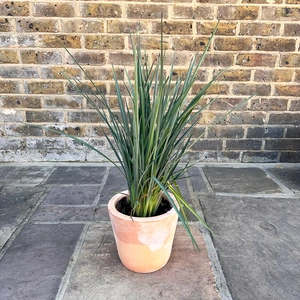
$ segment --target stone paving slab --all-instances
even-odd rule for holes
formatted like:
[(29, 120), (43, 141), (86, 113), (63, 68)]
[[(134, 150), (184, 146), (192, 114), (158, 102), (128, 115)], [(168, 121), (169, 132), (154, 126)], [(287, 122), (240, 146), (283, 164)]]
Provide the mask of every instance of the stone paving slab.
[(300, 167), (281, 167), (277, 168), (267, 169), (273, 174), (288, 187), (294, 191), (300, 192)]
[(209, 196), (211, 197), (202, 196), (200, 199), (205, 217), (208, 224), (215, 234), (213, 239), (233, 300), (246, 300), (261, 299), (280, 300), (284, 299), (299, 300), (300, 288), (300, 199), (260, 198)]
[(283, 193), (278, 184), (268, 177), (265, 171), (264, 171), (259, 168), (249, 168), (241, 167), (237, 168), (227, 167), (204, 167), (203, 170), (208, 179), (211, 186), (214, 192), (219, 193), (252, 194), (270, 194)]
[(37, 202), (39, 198), (43, 191), (43, 188), (37, 188), (25, 186), (21, 186), (17, 187), (12, 186), (3, 188), (0, 192), (0, 250), (4, 246), (11, 236), (16, 230), (26, 217)]
[(47, 184), (100, 184), (102, 181), (107, 168), (105, 167), (89, 166), (75, 167), (61, 166), (54, 169), (49, 177), (45, 182)]
[(18, 236), (9, 250), (0, 262), (0, 299), (7, 300), (30, 300), (54, 300), (62, 278), (67, 268), (75, 247), (83, 228), (83, 225), (74, 224), (70, 225), (45, 225), (40, 224), (36, 225), (26, 225)]
[(25, 167), (2, 166), (0, 164), (0, 185), (18, 185), (16, 184), (36, 185), (40, 184), (50, 172), (52, 168), (52, 167), (39, 166)]
[(104, 300), (117, 299), (138, 300), (143, 299), (148, 300), (153, 299), (196, 300), (220, 300), (218, 293), (214, 289), (215, 280), (212, 274), (208, 257), (202, 237), (198, 230), (193, 225), (192, 229), (202, 250), (200, 251), (194, 250), (192, 245), (182, 226), (178, 226), (175, 238), (174, 245), (171, 257), (167, 265), (162, 269), (156, 272), (149, 274), (142, 274), (134, 273), (126, 269), (121, 263), (118, 257), (112, 231), (110, 225), (100, 224), (102, 225), (92, 225), (89, 229), (71, 277), (65, 294), (63, 298), (65, 300), (86, 299), (91, 300), (106, 299)]

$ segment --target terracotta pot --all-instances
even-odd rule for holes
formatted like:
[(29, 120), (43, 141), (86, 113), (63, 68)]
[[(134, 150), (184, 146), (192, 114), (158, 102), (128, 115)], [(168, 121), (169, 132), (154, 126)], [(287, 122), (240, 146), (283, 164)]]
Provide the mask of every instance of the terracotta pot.
[[(142, 218), (138, 217), (131, 217), (123, 214), (116, 210), (116, 204), (124, 197), (124, 193), (128, 195), (128, 191), (125, 191), (111, 198), (108, 204), (108, 210), (115, 238), (119, 256), (121, 261), (126, 268), (132, 271), (140, 273), (149, 273), (161, 269), (168, 262), (171, 252), (174, 237), (178, 218), (176, 211), (173, 208), (165, 214), (153, 217)], [(171, 197), (175, 200), (174, 196)]]

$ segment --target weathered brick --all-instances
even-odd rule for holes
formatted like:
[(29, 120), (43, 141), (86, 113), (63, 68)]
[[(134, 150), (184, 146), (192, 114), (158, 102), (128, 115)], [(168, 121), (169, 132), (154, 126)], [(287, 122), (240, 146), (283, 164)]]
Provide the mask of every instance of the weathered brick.
[(25, 146), (24, 139), (18, 138), (10, 138), (4, 137), (6, 138), (0, 138), (0, 147), (1, 151), (2, 149), (7, 151), (8, 150), (15, 150), (24, 149)]
[(253, 95), (255, 94), (261, 96), (266, 96), (270, 95), (271, 91), (271, 85), (269, 84), (258, 84), (236, 83), (234, 84), (233, 85), (233, 94), (236, 95)]
[(208, 130), (208, 138), (220, 138), (225, 139), (229, 138), (230, 139), (234, 139), (243, 138), (244, 134), (244, 129), (243, 127), (225, 126), (214, 126)]
[(297, 99), (293, 100), (290, 100), (290, 105), (289, 110), (292, 111), (300, 111), (300, 101)]
[(26, 145), (27, 149), (31, 149), (44, 150), (48, 151), (52, 149), (64, 149), (65, 147), (65, 139), (63, 138), (27, 138), (26, 141)]
[(284, 128), (282, 127), (274, 127), (267, 126), (263, 127), (251, 127), (247, 129), (246, 139), (247, 138), (283, 138), (284, 134)]
[(252, 23), (246, 22), (248, 23), (241, 23), (240, 26), (240, 30), (239, 34), (241, 35), (258, 36), (276, 36), (280, 35), (280, 30), (281, 24), (279, 23), (262, 23), (264, 22), (257, 23), (259, 22)]
[[(94, 81), (92, 85), (90, 82), (83, 82), (80, 84), (78, 84), (78, 86), (83, 92), (87, 94), (92, 95), (96, 94), (97, 95), (102, 94), (106, 94), (106, 84), (101, 82), (96, 82)], [(70, 85), (72, 84), (68, 84), (67, 89), (67, 94), (79, 94), (79, 93), (76, 89), (75, 91), (74, 87)]]
[(121, 5), (117, 4), (113, 4), (95, 3), (83, 3), (85, 4), (81, 4), (80, 9), (82, 18), (83, 17), (88, 17), (107, 18), (118, 18), (122, 17), (122, 9)]
[(40, 97), (30, 96), (14, 96), (8, 95), (10, 96), (2, 96), (1, 102), (0, 102), (3, 107), (8, 108), (41, 108), (41, 101)]
[(280, 82), (288, 82), (292, 81), (293, 74), (293, 70), (287, 69), (271, 69), (269, 70), (255, 70), (254, 76), (254, 80), (256, 81), (271, 82), (269, 81)]
[(283, 0), (273, 0), (269, 1), (263, 0), (242, 0), (242, 3), (253, 4), (266, 4), (267, 1), (267, 3), (278, 4), (282, 4), (283, 2)]
[(122, 33), (137, 33), (135, 32), (144, 33), (148, 33), (148, 22), (144, 21), (136, 22), (138, 21), (129, 21), (123, 20), (121, 21), (117, 19), (113, 20), (108, 20), (107, 23), (107, 32), (110, 33), (117, 33), (115, 34)]
[(43, 51), (27, 50), (23, 50), (21, 51), (20, 52), (21, 60), (23, 64), (61, 64), (62, 60), (62, 57), (61, 52), (57, 51)]
[(34, 17), (43, 17), (47, 16), (48, 18), (55, 17), (60, 17), (64, 18), (69, 17), (74, 17), (76, 16), (75, 11), (75, 5), (71, 3), (56, 3), (58, 2), (52, 3), (39, 3), (35, 2), (34, 5)]
[(0, 110), (0, 122), (24, 122), (24, 115), (22, 111), (18, 110), (17, 111), (13, 109), (3, 109), (5, 110)]
[(286, 134), (286, 136), (284, 137), (289, 138), (300, 138), (300, 126), (295, 126), (291, 127), (287, 127)]
[(142, 19), (161, 19), (162, 14), (163, 14), (163, 18), (166, 19), (168, 18), (168, 7), (166, 6), (149, 4), (151, 5), (141, 4), (131, 4), (126, 6), (126, 12), (127, 18)]
[[(211, 85), (209, 89), (208, 88), (207, 93), (208, 95), (215, 94), (227, 94), (229, 91), (229, 86), (226, 84), (222, 83), (218, 83), (218, 84)], [(195, 83), (192, 88), (191, 91), (193, 95), (197, 93), (202, 89), (204, 88), (204, 84), (201, 84)]]
[(235, 4), (239, 2), (239, 0), (197, 0), (197, 3), (205, 3), (212, 4), (210, 3), (219, 4)]
[[(78, 52), (70, 51), (73, 57), (82, 65), (102, 65), (106, 64), (106, 58), (104, 53), (97, 52), (93, 52), (89, 51), (90, 52), (82, 51)], [(72, 57), (68, 54), (66, 54), (66, 60), (67, 64), (75, 64), (75, 63)]]
[(251, 50), (252, 48), (252, 40), (251, 38), (231, 37), (216, 37), (214, 40), (214, 49), (220, 51), (244, 51)]
[[(187, 70), (187, 68), (179, 68), (175, 67), (172, 72), (172, 78), (173, 80), (177, 80), (179, 77), (182, 78), (186, 78)], [(197, 81), (207, 81), (208, 79), (209, 74), (207, 70), (203, 69), (198, 70)]]
[(256, 98), (250, 100), (250, 108), (251, 110), (264, 111), (282, 111), (287, 110), (287, 106), (288, 100), (286, 99), (274, 98), (276, 99), (270, 98), (265, 99), (263, 98)]
[(230, 66), (232, 65), (234, 61), (234, 57), (233, 54), (226, 53), (218, 54), (214, 54), (208, 53), (205, 58), (202, 65), (203, 66), (207, 67), (208, 66), (213, 67), (211, 66), (223, 67)]
[(273, 51), (288, 52), (295, 51), (296, 40), (295, 39), (277, 38), (257, 38), (255, 42), (255, 48), (256, 50), (265, 51)]
[(204, 150), (222, 150), (222, 141), (218, 139), (217, 140), (209, 139), (202, 139), (204, 140), (199, 140), (195, 143), (192, 145), (191, 150), (203, 151)]
[(261, 140), (247, 139), (236, 139), (238, 140), (232, 139), (228, 139), (227, 141), (226, 139), (226, 144), (225, 149), (232, 150), (261, 150), (262, 146), (262, 142)]
[(50, 67), (46, 66), (47, 67), (41, 67), (41, 78), (46, 79), (65, 79), (65, 76), (66, 76), (69, 78), (78, 77), (76, 78), (80, 77), (80, 70), (78, 67), (74, 67), (66, 66), (68, 67), (58, 66), (54, 66)]
[(43, 100), (43, 108), (52, 109), (59, 108), (78, 109), (82, 108), (83, 106), (82, 100), (81, 98), (71, 97), (73, 98), (59, 97), (54, 97), (56, 98), (50, 97), (44, 97)]
[(285, 3), (288, 4), (300, 4), (300, 0), (286, 0)]
[(300, 82), (300, 69), (296, 69), (295, 72), (295, 82)]
[(223, 20), (254, 20), (258, 19), (258, 17), (259, 7), (255, 6), (240, 6), (236, 5), (238, 6), (220, 6), (218, 7), (218, 11), (217, 18)]
[(51, 129), (60, 132), (74, 136), (79, 137), (85, 136), (86, 131), (86, 127), (84, 126), (75, 125), (77, 126), (69, 125), (68, 126), (62, 125), (56, 125), (52, 126), (47, 126), (45, 130), (45, 135), (49, 137), (61, 136), (60, 134), (55, 132), (51, 131)]
[(5, 129), (7, 136), (42, 136), (43, 134), (43, 129), (27, 125), (10, 124), (6, 124), (5, 127)]
[(19, 63), (19, 61), (18, 56), (16, 51), (11, 49), (12, 50), (0, 50), (0, 62), (1, 64), (8, 63)]
[[(113, 72), (112, 68), (96, 68), (92, 67), (90, 68), (85, 68), (85, 72), (87, 73), (88, 76), (86, 76), (85, 75), (85, 79), (88, 79), (88, 77), (89, 76), (92, 80), (112, 80), (114, 79)], [(117, 79), (120, 80), (124, 79), (124, 69), (118, 68), (114, 68), (115, 74)]]
[(37, 67), (25, 66), (19, 66), (13, 65), (15, 66), (4, 66), (1, 68), (0, 69), (0, 78), (38, 78), (38, 69)]
[(280, 151), (263, 151), (265, 152), (257, 151), (243, 151), (241, 162), (243, 162), (250, 163), (248, 162), (255, 163), (263, 163), (278, 162), (279, 152)]
[(298, 68), (300, 64), (300, 54), (283, 54), (282, 56), (281, 54), (280, 65), (281, 67), (285, 67)]
[(265, 122), (266, 117), (266, 113), (262, 112), (231, 112), (233, 113), (229, 114), (229, 121), (228, 123), (232, 125), (235, 124), (264, 124)]
[(287, 23), (289, 24), (284, 24), (284, 36), (300, 36), (300, 24), (294, 23)]
[(41, 35), (39, 36), (39, 40), (38, 42), (40, 47), (53, 48), (59, 48), (63, 47), (68, 48), (81, 48), (81, 40), (79, 35), (70, 35), (72, 34), (67, 35), (63, 34), (59, 35), (50, 34), (52, 35)]
[[(235, 109), (237, 110), (242, 110), (246, 109), (247, 105), (247, 101), (243, 100), (242, 97), (236, 98), (228, 98), (220, 97), (216, 99), (208, 106), (209, 110), (224, 110), (229, 111), (238, 106), (240, 107)], [(207, 101), (210, 102), (210, 101), (211, 100)]]
[(11, 19), (5, 18), (0, 18), (0, 32), (7, 32), (11, 31), (12, 28)]
[(20, 1), (16, 2), (12, 1), (2, 1), (4, 2), (0, 3), (0, 15), (3, 16), (29, 16), (30, 12), (30, 6), (29, 2), (25, 1)]
[(280, 157), (279, 161), (282, 162), (296, 163), (300, 162), (300, 151), (282, 151), (281, 150)]
[(0, 89), (1, 93), (7, 94), (14, 93), (20, 93), (20, 83), (15, 81), (3, 80), (1, 80), (0, 83)]
[[(218, 80), (225, 81), (250, 81), (251, 75), (251, 70), (243, 69), (229, 69), (222, 73), (218, 76)], [(213, 75), (216, 76), (219, 74), (219, 70), (215, 70)]]
[(98, 113), (93, 111), (93, 112), (82, 111), (80, 112), (68, 112), (67, 117), (68, 117), (68, 121), (71, 122), (90, 123), (97, 123), (101, 122), (101, 118)]
[[(216, 36), (218, 35), (231, 36), (236, 35), (237, 22), (220, 22), (218, 26), (218, 28), (216, 32)], [(217, 22), (197, 22), (197, 34), (206, 35), (211, 35), (217, 24)]]
[(63, 122), (64, 120), (64, 113), (60, 111), (26, 111), (26, 121), (29, 122), (37, 123), (50, 122)]
[(132, 66), (133, 62), (133, 57), (132, 53), (113, 52), (109, 52), (109, 54), (108, 63), (111, 64), (125, 66)]
[(179, 5), (175, 4), (173, 7), (173, 18), (176, 19), (199, 19), (210, 20), (214, 19), (214, 11), (213, 7), (203, 6), (198, 6), (194, 7), (190, 5), (182, 6), (184, 5)]
[(112, 50), (124, 49), (125, 44), (123, 36), (107, 35), (89, 35), (85, 37), (85, 47), (88, 49), (99, 50), (114, 49)]
[(39, 81), (37, 82), (25, 82), (24, 84), (25, 90), (27, 93), (36, 94), (63, 94), (64, 92), (64, 86), (63, 82), (51, 81)]
[(271, 124), (288, 124), (299, 125), (300, 113), (292, 113), (282, 112), (280, 113), (272, 113), (270, 114), (268, 123)]
[(279, 7), (273, 6), (275, 7), (269, 6), (262, 6), (262, 20), (272, 20), (270, 21), (277, 20), (285, 20), (290, 22), (291, 21), (298, 21), (300, 18), (300, 13), (299, 8), (295, 7)]
[(24, 19), (19, 19), (16, 23), (16, 31), (19, 32), (58, 32), (58, 20), (48, 19), (40, 19), (26, 18), (22, 18)]
[[(188, 21), (164, 21), (163, 26), (163, 33), (167, 35), (171, 34), (182, 35), (188, 35), (192, 34), (192, 22)], [(161, 29), (161, 23), (159, 22), (153, 22), (152, 25), (152, 32), (155, 33), (160, 33)]]
[(275, 85), (275, 90), (274, 95), (281, 96), (290, 96), (299, 97), (300, 93), (300, 84), (296, 84), (298, 85)]
[(277, 55), (268, 54), (250, 53), (248, 54), (238, 54), (237, 56), (236, 65), (238, 65), (250, 67), (275, 67), (276, 59), (277, 59)]
[(208, 42), (208, 38), (206, 37), (197, 37), (195, 38), (173, 38), (172, 41), (172, 45), (173, 43), (172, 49), (178, 51), (203, 51)]
[(272, 140), (266, 140), (265, 143), (265, 149), (267, 150), (271, 150), (275, 149), (280, 150), (299, 150), (300, 148), (300, 139), (279, 139), (281, 140), (276, 139)]
[(67, 33), (103, 33), (104, 31), (104, 21), (100, 20), (101, 21), (95, 20), (85, 20), (79, 19), (81, 20), (75, 19), (63, 19), (65, 20), (61, 20), (62, 32)]

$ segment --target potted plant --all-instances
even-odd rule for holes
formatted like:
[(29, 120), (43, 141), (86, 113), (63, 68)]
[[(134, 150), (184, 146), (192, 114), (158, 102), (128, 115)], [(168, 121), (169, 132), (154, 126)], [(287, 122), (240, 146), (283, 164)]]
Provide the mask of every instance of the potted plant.
[[(185, 77), (179, 78), (174, 82), (172, 76), (174, 61), (170, 69), (169, 75), (165, 75), (165, 53), (163, 49), (163, 31), (161, 27), (161, 48), (160, 55), (152, 65), (147, 64), (147, 55), (142, 51), (140, 37), (131, 37), (132, 50), (134, 59), (134, 73), (132, 80), (125, 69), (126, 80), (125, 85), (130, 103), (126, 102), (115, 72), (114, 77), (119, 110), (117, 114), (112, 110), (106, 97), (97, 92), (97, 87), (71, 53), (66, 49), (79, 67), (89, 79), (95, 92), (91, 93), (80, 80), (67, 78), (74, 89), (80, 93), (97, 112), (105, 124), (103, 132), (117, 159), (117, 162), (111, 160), (102, 152), (79, 138), (49, 128), (46, 129), (73, 138), (111, 161), (125, 176), (127, 183), (127, 189), (113, 197), (108, 204), (108, 208), (120, 258), (125, 267), (133, 271), (143, 273), (152, 272), (163, 267), (169, 259), (178, 217), (179, 217), (195, 245), (197, 245), (189, 229), (188, 222), (188, 212), (194, 214), (201, 222), (205, 223), (182, 196), (176, 181), (183, 176), (191, 164), (180, 167), (179, 163), (193, 143), (191, 137), (195, 126), (202, 112), (208, 105), (198, 108), (199, 103), (214, 83), (216, 78), (207, 83), (189, 102), (187, 98), (216, 31), (216, 27), (202, 54), (196, 54), (191, 61)], [(93, 100), (95, 96), (101, 104), (101, 108), (96, 106)]]

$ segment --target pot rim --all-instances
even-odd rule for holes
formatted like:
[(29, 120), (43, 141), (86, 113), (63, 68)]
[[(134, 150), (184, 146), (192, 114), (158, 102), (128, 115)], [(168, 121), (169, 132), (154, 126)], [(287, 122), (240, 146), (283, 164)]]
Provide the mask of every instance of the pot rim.
[[(168, 212), (167, 212), (158, 216), (146, 217), (131, 217), (122, 213), (119, 212), (116, 208), (116, 204), (125, 196), (129, 196), (129, 192), (130, 191), (126, 190), (115, 195), (109, 200), (108, 205), (108, 209), (110, 213), (116, 217), (126, 220), (134, 221), (135, 220), (141, 222), (150, 222), (166, 218), (175, 214), (177, 214), (173, 206)], [(179, 209), (179, 206), (173, 194), (169, 193), (172, 197), (172, 198), (175, 202), (178, 209)]]

